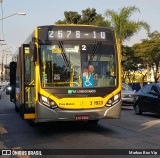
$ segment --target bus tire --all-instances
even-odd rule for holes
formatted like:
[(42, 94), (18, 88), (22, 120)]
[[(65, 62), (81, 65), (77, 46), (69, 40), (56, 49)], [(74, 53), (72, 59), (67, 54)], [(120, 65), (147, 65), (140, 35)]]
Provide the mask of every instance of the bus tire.
[(19, 112), (19, 109), (16, 105), (15, 103), (15, 111), (18, 112)]
[(22, 105), (20, 105), (20, 115), (24, 121), (24, 106)]

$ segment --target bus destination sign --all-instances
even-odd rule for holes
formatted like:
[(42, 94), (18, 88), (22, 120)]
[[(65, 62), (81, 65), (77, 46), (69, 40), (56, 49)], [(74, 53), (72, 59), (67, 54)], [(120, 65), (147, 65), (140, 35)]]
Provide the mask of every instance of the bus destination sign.
[(113, 38), (112, 33), (109, 33), (105, 31), (93, 30), (49, 30), (48, 33), (48, 39), (51, 40), (76, 40), (87, 39), (104, 40), (109, 40), (109, 41), (113, 40)]

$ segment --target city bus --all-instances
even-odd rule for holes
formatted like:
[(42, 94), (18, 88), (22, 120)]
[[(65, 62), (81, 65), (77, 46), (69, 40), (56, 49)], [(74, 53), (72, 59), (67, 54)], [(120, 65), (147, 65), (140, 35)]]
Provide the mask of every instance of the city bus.
[[(45, 26), (38, 26), (21, 46), (17, 53), (14, 61), (10, 63), (10, 82), (13, 88), (13, 90), (10, 96), (11, 101), (15, 103), (15, 110), (20, 112), (23, 119), (30, 119), (37, 123), (39, 122), (60, 121), (84, 121), (97, 123), (100, 119), (115, 118), (120, 118), (121, 106), (122, 101), (121, 98), (121, 91), (122, 87), (121, 74), (120, 53), (117, 47), (115, 34), (112, 28), (87, 25), (47, 25)], [(89, 76), (89, 69), (90, 65), (93, 68), (92, 75)]]

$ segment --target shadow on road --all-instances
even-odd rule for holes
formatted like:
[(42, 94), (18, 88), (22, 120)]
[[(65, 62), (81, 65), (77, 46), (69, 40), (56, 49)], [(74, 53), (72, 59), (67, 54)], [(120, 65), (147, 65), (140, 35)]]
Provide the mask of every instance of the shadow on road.
[(159, 114), (149, 113), (145, 112), (147, 113), (143, 113), (142, 116), (146, 116), (158, 119), (160, 119), (160, 115)]
[(35, 129), (37, 133), (45, 135), (52, 134), (63, 134), (63, 133), (67, 134), (72, 134), (84, 132), (104, 132), (106, 135), (110, 133), (113, 133), (116, 132), (111, 129), (104, 126), (99, 122), (98, 124), (93, 124), (89, 122), (82, 122), (78, 121), (74, 122), (75, 121), (58, 122), (50, 122), (34, 124), (32, 121), (28, 121), (29, 125), (30, 125)]

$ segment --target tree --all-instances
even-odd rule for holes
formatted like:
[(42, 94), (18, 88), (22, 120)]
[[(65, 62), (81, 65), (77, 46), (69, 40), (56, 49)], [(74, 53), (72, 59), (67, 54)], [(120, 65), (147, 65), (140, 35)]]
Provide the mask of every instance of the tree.
[(95, 19), (96, 15), (97, 17), (96, 9), (95, 8), (89, 9), (91, 8), (86, 8), (88, 9), (82, 10), (82, 12), (81, 23), (84, 24), (88, 24), (86, 25), (92, 24)]
[(110, 22), (106, 20), (105, 19), (101, 14), (97, 14), (96, 10), (95, 8), (89, 9), (91, 8), (86, 8), (88, 9), (82, 10), (82, 14), (81, 16), (78, 12), (74, 11), (65, 11), (64, 14), (65, 17), (64, 20), (59, 20), (55, 23), (58, 24), (84, 24), (89, 25), (104, 26), (110, 26)]
[(143, 40), (142, 42), (137, 44), (133, 45), (133, 48), (135, 52), (137, 57), (142, 59), (141, 60), (143, 61), (143, 65), (148, 65), (148, 67), (152, 68), (152, 69), (154, 73), (154, 78), (155, 82), (159, 82), (158, 81), (160, 77), (159, 71), (160, 63), (160, 32), (159, 34), (156, 30), (156, 32), (150, 33), (148, 35), (148, 39)]
[(101, 14), (97, 14), (96, 11), (96, 9), (95, 8), (89, 9), (91, 8), (86, 8), (88, 9), (82, 10), (81, 23), (82, 24), (92, 25), (101, 26), (110, 26), (110, 24), (108, 20), (107, 22)]
[(79, 12), (73, 11), (68, 11), (70, 12), (65, 11), (64, 13), (65, 19), (63, 21), (59, 20), (55, 23), (58, 24), (78, 24), (80, 22), (81, 16), (81, 15), (77, 13)]
[(134, 6), (130, 6), (132, 7), (125, 7), (121, 9), (119, 13), (114, 11), (115, 10), (107, 10), (105, 14), (106, 14), (106, 16), (110, 18), (111, 24), (115, 31), (115, 32), (117, 39), (117, 43), (119, 51), (120, 52), (122, 52), (122, 46), (123, 42), (131, 37), (136, 33), (142, 28), (143, 28), (148, 31), (149, 31), (149, 26), (146, 22), (142, 21), (134, 21), (130, 20), (131, 15), (136, 12), (140, 12), (140, 10)]
[(155, 31), (151, 33), (148, 33), (148, 39), (154, 40), (159, 39), (160, 39), (160, 33), (157, 31)]
[(123, 74), (123, 78), (126, 82), (127, 79), (129, 82), (134, 82), (136, 78), (135, 72), (138, 71), (139, 67), (138, 66), (140, 62), (141, 62), (139, 58), (135, 56), (134, 49), (133, 51), (132, 47), (126, 46), (122, 46), (122, 60)]

